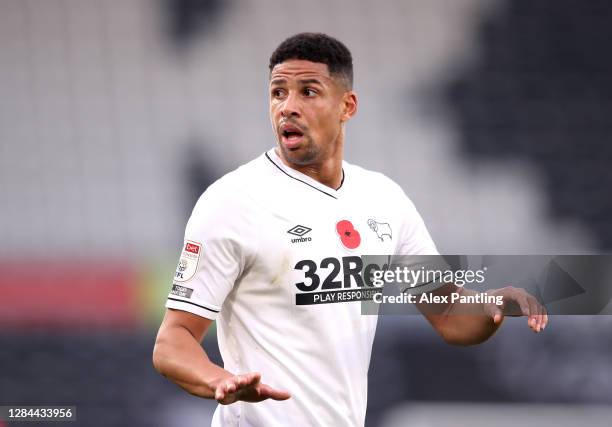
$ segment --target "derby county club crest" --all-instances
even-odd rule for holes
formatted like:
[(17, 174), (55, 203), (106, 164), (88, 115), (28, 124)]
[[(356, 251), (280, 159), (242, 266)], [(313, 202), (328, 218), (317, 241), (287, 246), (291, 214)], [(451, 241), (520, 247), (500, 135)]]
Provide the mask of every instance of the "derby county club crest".
[(376, 233), (378, 238), (383, 242), (385, 236), (392, 240), (392, 231), (390, 226), (388, 223), (384, 223), (378, 222), (373, 219), (369, 219), (367, 222), (370, 229)]

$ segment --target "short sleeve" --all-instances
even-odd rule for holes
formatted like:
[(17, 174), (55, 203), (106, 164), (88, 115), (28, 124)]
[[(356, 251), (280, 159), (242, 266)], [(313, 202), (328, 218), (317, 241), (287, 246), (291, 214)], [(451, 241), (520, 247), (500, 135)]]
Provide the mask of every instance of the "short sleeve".
[(398, 255), (439, 255), (438, 251), (431, 237), (421, 216), (412, 201), (402, 192), (402, 212), (404, 212), (403, 218), (404, 218), (401, 231), (398, 251)]
[(213, 184), (199, 199), (186, 226), (185, 236), (172, 286), (165, 307), (190, 312), (212, 320), (216, 319), (227, 296), (232, 289), (245, 264), (248, 250), (251, 226), (245, 218), (246, 214), (239, 204), (240, 197), (234, 194), (224, 194)]

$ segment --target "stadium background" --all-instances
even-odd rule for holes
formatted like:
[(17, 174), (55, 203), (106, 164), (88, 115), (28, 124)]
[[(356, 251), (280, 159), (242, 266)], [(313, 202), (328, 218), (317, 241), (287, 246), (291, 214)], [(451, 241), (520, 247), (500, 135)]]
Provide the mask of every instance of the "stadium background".
[[(346, 160), (386, 173), (400, 183), (419, 208), (441, 253), (600, 253), (612, 249), (612, 60), (607, 53), (612, 35), (612, 3), (600, 0), (421, 0), (284, 2), (247, 0), (0, 0), (0, 404), (77, 404), (80, 426), (207, 426), (215, 403), (189, 396), (153, 372), (149, 356), (181, 244), (184, 226), (196, 197), (215, 179), (273, 145), (267, 113), (267, 59), (280, 40), (299, 31), (324, 31), (344, 41), (353, 52), (360, 113), (348, 126)], [(612, 320), (607, 317), (555, 317), (544, 335), (533, 335), (522, 320), (511, 318), (492, 340), (476, 348), (447, 347), (419, 317), (381, 317), (370, 370), (368, 426), (504, 425), (501, 417), (516, 425), (603, 426), (612, 414)], [(213, 332), (205, 340), (206, 349), (218, 359)]]

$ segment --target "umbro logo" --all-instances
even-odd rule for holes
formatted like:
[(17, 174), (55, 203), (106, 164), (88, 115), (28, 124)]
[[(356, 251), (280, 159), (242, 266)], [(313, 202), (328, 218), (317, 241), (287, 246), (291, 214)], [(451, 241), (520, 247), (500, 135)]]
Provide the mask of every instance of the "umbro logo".
[(305, 235), (311, 231), (312, 229), (308, 227), (300, 225), (296, 225), (296, 226), (287, 231), (287, 233), (297, 236), (301, 237)]
[(310, 241), (313, 239), (310, 237), (304, 237), (305, 235), (309, 233), (312, 229), (308, 227), (300, 225), (297, 225), (287, 231), (287, 233), (299, 237), (291, 239), (291, 243), (295, 243), (306, 242)]

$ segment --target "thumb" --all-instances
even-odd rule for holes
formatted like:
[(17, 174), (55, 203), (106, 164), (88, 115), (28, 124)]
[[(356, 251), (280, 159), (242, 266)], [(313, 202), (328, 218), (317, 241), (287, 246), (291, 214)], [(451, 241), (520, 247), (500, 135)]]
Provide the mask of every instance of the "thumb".
[(493, 317), (494, 324), (499, 325), (502, 321), (504, 316), (500, 309), (496, 309), (494, 314)]
[(260, 384), (259, 394), (265, 396), (271, 398), (271, 399), (280, 401), (289, 399), (292, 394), (287, 391), (283, 390), (275, 389), (268, 385), (264, 384)]
[(492, 318), (495, 325), (500, 325), (504, 317), (502, 309), (499, 306), (495, 305), (488, 305), (485, 309), (488, 315)]

